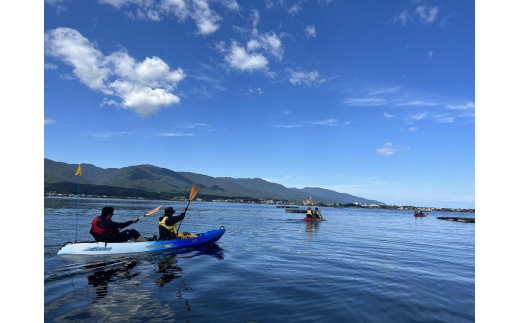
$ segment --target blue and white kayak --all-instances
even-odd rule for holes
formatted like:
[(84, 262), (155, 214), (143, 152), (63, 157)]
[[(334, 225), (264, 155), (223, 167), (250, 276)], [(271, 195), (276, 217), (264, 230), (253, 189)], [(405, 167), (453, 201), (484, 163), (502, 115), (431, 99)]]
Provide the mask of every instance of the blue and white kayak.
[(119, 254), (135, 253), (157, 251), (171, 250), (178, 249), (196, 247), (216, 242), (222, 237), (226, 230), (222, 227), (220, 229), (208, 231), (204, 233), (197, 234), (196, 237), (172, 240), (137, 242), (85, 242), (67, 243), (58, 251), (57, 255), (68, 255), (72, 254), (83, 255), (96, 255)]

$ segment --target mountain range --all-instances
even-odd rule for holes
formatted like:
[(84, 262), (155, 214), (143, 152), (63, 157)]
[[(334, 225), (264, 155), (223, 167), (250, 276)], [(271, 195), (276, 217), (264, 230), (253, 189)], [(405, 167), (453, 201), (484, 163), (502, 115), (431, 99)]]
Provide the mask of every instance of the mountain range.
[(79, 165), (55, 161), (44, 158), (44, 193), (77, 194), (79, 179), (81, 187), (81, 194), (113, 196), (114, 197), (136, 197), (160, 199), (171, 199), (175, 196), (180, 197), (187, 197), (193, 184), (198, 186), (198, 197), (205, 199), (218, 199), (271, 200), (281, 200), (296, 203), (306, 200), (311, 196), (315, 203), (334, 203), (347, 204), (356, 202), (362, 204), (384, 204), (384, 203), (326, 189), (316, 187), (294, 188), (288, 188), (280, 184), (269, 182), (259, 178), (245, 178), (215, 177), (189, 172), (176, 172), (168, 169), (150, 165), (139, 165), (120, 168), (101, 168), (91, 164), (81, 164), (82, 173), (80, 178), (74, 175)]

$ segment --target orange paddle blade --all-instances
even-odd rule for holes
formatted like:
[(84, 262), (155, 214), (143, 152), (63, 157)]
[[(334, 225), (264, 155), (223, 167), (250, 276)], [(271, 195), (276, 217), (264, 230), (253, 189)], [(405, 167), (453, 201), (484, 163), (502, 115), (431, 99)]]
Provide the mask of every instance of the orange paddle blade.
[(145, 216), (146, 216), (150, 215), (158, 211), (162, 206), (161, 204), (160, 206), (159, 206), (152, 210), (146, 213), (145, 212)]
[(190, 193), (189, 199), (190, 201), (194, 199), (197, 194), (198, 190), (198, 189), (197, 185), (193, 185)]

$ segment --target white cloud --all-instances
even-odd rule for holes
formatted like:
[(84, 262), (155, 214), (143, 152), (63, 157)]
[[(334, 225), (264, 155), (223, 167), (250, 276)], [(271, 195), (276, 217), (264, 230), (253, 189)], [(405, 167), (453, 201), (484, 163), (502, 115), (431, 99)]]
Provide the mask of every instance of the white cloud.
[(236, 42), (232, 42), (232, 44), (225, 58), (229, 65), (234, 68), (243, 71), (247, 71), (251, 72), (257, 70), (265, 70), (268, 65), (268, 61), (266, 57), (261, 54), (257, 53), (250, 53), (243, 47), (239, 46)]
[(57, 121), (51, 118), (45, 118), (44, 121), (44, 125), (48, 125), (52, 124), (56, 122)]
[(475, 106), (474, 102), (467, 102), (466, 104), (458, 105), (449, 105), (445, 108), (459, 110), (471, 109), (475, 108)]
[(428, 54), (428, 55), (430, 58), (433, 57), (434, 52), (433, 51), (429, 51)]
[(78, 31), (68, 28), (58, 28), (45, 33), (45, 50), (48, 55), (61, 59), (67, 64), (73, 67), (73, 73), (80, 81), (89, 87), (105, 94), (112, 94), (112, 92), (106, 85), (106, 81), (109, 77), (110, 71), (104, 64), (104, 55), (98, 50), (94, 46), (90, 41), (81, 35)]
[(282, 43), (280, 39), (276, 33), (272, 32), (262, 34), (258, 34), (255, 29), (253, 32), (253, 37), (247, 44), (247, 49), (250, 51), (256, 51), (261, 50), (265, 53), (270, 55), (280, 60), (282, 59), (283, 54), (283, 50)]
[(416, 127), (409, 127), (408, 130), (412, 132), (414, 132), (418, 130), (418, 128)]
[(388, 102), (384, 99), (380, 98), (374, 98), (368, 97), (370, 98), (351, 98), (344, 100), (344, 103), (348, 105), (357, 106), (379, 106), (384, 105)]
[(416, 9), (416, 13), (419, 15), (421, 23), (425, 24), (429, 24), (434, 22), (436, 19), (437, 15), (439, 11), (437, 7), (432, 7), (418, 6)]
[(99, 2), (109, 4), (119, 10), (124, 10), (127, 15), (132, 18), (155, 21), (159, 21), (165, 18), (175, 18), (182, 22), (189, 17), (197, 24), (198, 33), (204, 35), (212, 34), (220, 28), (219, 22), (223, 19), (215, 10), (211, 9), (209, 3), (218, 3), (226, 9), (237, 12), (239, 11), (239, 4), (234, 0), (222, 0), (218, 1), (198, 0), (162, 0), (158, 1), (136, 0), (99, 0)]
[(391, 114), (390, 114), (386, 112), (384, 112), (383, 116), (388, 119), (390, 119), (396, 116)]
[(316, 29), (314, 25), (307, 25), (305, 28), (305, 34), (309, 37), (316, 38)]
[[(46, 54), (61, 60), (68, 65), (72, 66), (74, 76), (90, 88), (103, 94), (115, 96), (121, 99), (120, 105), (138, 113), (143, 119), (155, 113), (160, 109), (180, 102), (179, 97), (169, 92), (177, 88), (177, 83), (185, 78), (184, 70), (180, 69), (171, 71), (168, 65), (161, 59), (157, 57), (147, 58), (141, 62), (136, 62), (134, 58), (123, 51), (119, 51), (106, 56), (96, 48), (94, 44), (84, 37), (76, 30), (68, 28), (58, 28), (45, 33), (45, 50)], [(115, 101), (112, 99), (104, 98), (101, 105), (114, 105)]]
[(380, 155), (393, 155), (397, 152), (400, 151), (404, 151), (410, 149), (410, 147), (394, 147), (392, 143), (388, 142), (384, 144), (382, 148), (380, 148), (376, 149), (376, 153)]
[(315, 71), (308, 72), (294, 71), (290, 69), (286, 71), (289, 73), (289, 82), (294, 85), (295, 85), (318, 86), (324, 82), (325, 82), (325, 78), (320, 78), (319, 72), (315, 70)]

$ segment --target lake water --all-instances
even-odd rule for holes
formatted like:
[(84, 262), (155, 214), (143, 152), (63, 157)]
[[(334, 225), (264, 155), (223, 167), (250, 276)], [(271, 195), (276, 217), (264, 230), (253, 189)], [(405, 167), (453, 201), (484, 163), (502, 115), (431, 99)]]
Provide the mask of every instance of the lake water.
[(326, 221), (319, 223), (305, 223), (302, 214), (290, 213), (271, 205), (192, 202), (180, 231), (203, 232), (225, 226), (226, 232), (217, 244), (179, 254), (170, 252), (114, 256), (61, 256), (55, 255), (65, 241), (75, 241), (78, 222), (77, 241), (93, 240), (89, 233), (91, 219), (100, 214), (102, 206), (110, 205), (115, 208), (114, 221), (125, 222), (164, 203), (163, 209), (131, 226), (147, 237), (158, 233), (158, 219), (166, 206), (173, 206), (177, 215), (186, 207), (186, 202), (146, 201), (114, 199), (80, 199), (76, 208), (76, 198), (45, 198), (44, 269), (44, 321), (105, 322), (116, 321), (139, 322), (145, 321), (218, 322), (475, 322), (475, 224), (438, 220), (436, 216), (474, 216), (474, 214), (433, 212), (426, 218), (414, 218), (412, 211), (346, 208), (320, 208)]

